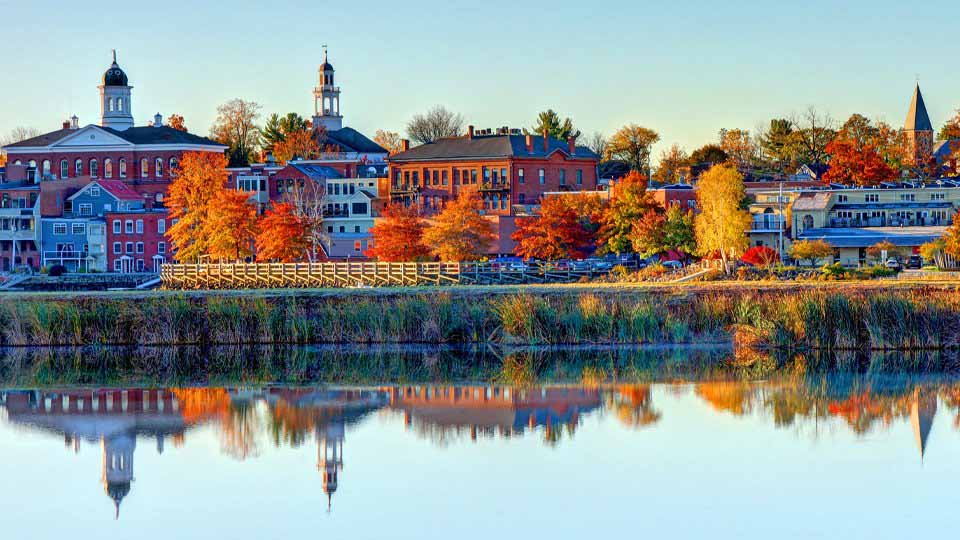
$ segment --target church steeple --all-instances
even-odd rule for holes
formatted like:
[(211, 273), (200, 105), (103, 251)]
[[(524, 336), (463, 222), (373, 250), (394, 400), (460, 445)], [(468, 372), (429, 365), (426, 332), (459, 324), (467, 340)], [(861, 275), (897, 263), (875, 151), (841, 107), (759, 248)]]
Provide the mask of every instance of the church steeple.
[(113, 61), (102, 77), (102, 83), (99, 87), (101, 102), (101, 116), (100, 125), (121, 131), (131, 128), (134, 124), (132, 113), (131, 92), (132, 88), (129, 84), (127, 76), (117, 63), (116, 49), (113, 49)]
[(335, 84), (335, 69), (329, 61), (327, 47), (323, 45), (323, 62), (319, 69), (319, 85), (314, 89), (315, 105), (315, 114), (313, 118), (314, 127), (324, 126), (329, 131), (341, 130), (342, 126), (342, 116), (340, 112), (340, 89)]
[(934, 131), (927, 112), (921, 91), (917, 82), (904, 126), (908, 154), (913, 166), (922, 169), (929, 161), (933, 153)]
[(908, 131), (928, 131), (933, 132), (933, 128), (928, 115), (920, 88), (917, 82), (905, 123), (904, 129)]

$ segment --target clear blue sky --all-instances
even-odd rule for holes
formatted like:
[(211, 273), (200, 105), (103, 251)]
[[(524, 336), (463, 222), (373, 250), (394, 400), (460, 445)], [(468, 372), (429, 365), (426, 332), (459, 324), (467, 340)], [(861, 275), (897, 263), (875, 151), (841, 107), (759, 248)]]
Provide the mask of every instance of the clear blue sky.
[(21, 124), (49, 131), (74, 112), (84, 124), (95, 122), (98, 112), (97, 84), (114, 48), (135, 89), (133, 106), (137, 124), (146, 124), (155, 112), (183, 114), (191, 131), (206, 133), (217, 105), (237, 96), (261, 103), (265, 113), (294, 111), (312, 114), (312, 92), (324, 42), (329, 45), (341, 88), (345, 123), (371, 135), (378, 127), (401, 132), (410, 115), (439, 103), (464, 114), (468, 122), (480, 127), (530, 126), (538, 111), (551, 107), (572, 118), (584, 133), (611, 132), (627, 122), (655, 128), (663, 138), (658, 150), (675, 141), (689, 150), (715, 139), (719, 128), (752, 128), (774, 116), (785, 116), (814, 105), (841, 120), (854, 111), (901, 125), (915, 78), (919, 74), (931, 118), (937, 128), (960, 103), (960, 72), (956, 68), (956, 26), (960, 5), (954, 0), (932, 0), (919, 5), (901, 0), (780, 2), (740, 1), (665, 1), (525, 2), (490, 0), (463, 7), (447, 1), (390, 2), (254, 1), (209, 2), (199, 1), (79, 3), (63, 0), (0, 0), (3, 24), (3, 98), (0, 102), (0, 135)]

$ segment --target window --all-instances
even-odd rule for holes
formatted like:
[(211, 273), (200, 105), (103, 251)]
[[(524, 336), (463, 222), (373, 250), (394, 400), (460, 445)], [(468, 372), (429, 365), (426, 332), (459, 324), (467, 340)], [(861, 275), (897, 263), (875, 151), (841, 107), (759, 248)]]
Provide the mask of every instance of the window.
[(471, 172), (471, 184), (476, 184), (478, 179), (478, 170), (476, 169), (472, 169)]
[(99, 173), (98, 163), (97, 159), (91, 159), (89, 162), (89, 172), (91, 177), (97, 177)]
[(361, 232), (360, 227), (361, 226), (358, 225), (354, 226), (354, 231), (355, 233), (359, 233)]
[(61, 160), (60, 165), (60, 178), (63, 179), (68, 178), (69, 174), (69, 164), (67, 160)]
[(361, 250), (361, 241), (357, 240), (354, 243), (354, 248), (355, 252), (359, 253)]
[(50, 160), (43, 160), (42, 165), (42, 174), (44, 178), (48, 178), (51, 174), (51, 164)]
[(168, 171), (169, 175), (173, 176), (177, 165), (177, 161), (175, 157), (171, 157), (169, 160), (169, 167)]
[(53, 235), (67, 235), (67, 224), (58, 222), (53, 224)]
[(140, 163), (140, 174), (141, 178), (148, 178), (148, 160), (145, 158), (141, 158)]
[(78, 159), (76, 160), (75, 161), (75, 176), (77, 177), (82, 176), (83, 166), (82, 160)]
[(79, 215), (88, 217), (93, 215), (93, 207), (92, 203), (81, 203), (78, 205)]
[(119, 178), (126, 178), (127, 175), (126, 160), (122, 158), (118, 162), (118, 170)]
[(123, 111), (123, 99), (121, 98), (117, 98), (116, 103), (116, 107), (117, 111)]
[(113, 233), (116, 234), (120, 234), (122, 225), (120, 220), (114, 220), (113, 223)]
[(838, 194), (838, 202), (840, 203), (844, 203), (848, 201), (848, 196), (844, 194), (840, 194), (839, 196)]
[(72, 223), (71, 230), (72, 234), (77, 235), (86, 235), (86, 224), (82, 223)]
[(327, 232), (329, 233), (333, 233), (333, 226), (328, 226), (327, 228)]
[(566, 170), (564, 169), (560, 169), (559, 172), (559, 181), (560, 185), (565, 185), (566, 183)]
[(158, 242), (157, 247), (157, 253), (160, 254), (165, 254), (166, 252), (165, 246), (165, 242)]
[(107, 101), (107, 108), (108, 112), (113, 112), (114, 110), (114, 101), (112, 97), (109, 97)]
[(158, 157), (155, 161), (155, 176), (159, 178), (163, 176), (164, 160)]
[(125, 252), (128, 254), (132, 254), (134, 249), (134, 243), (132, 242), (126, 242), (125, 247)]
[(583, 181), (583, 170), (581, 169), (577, 169), (576, 174), (576, 184), (578, 185), (582, 185)]
[(505, 168), (501, 168), (500, 172), (501, 180), (502, 182), (506, 183), (508, 180), (507, 169)]
[(119, 242), (114, 242), (113, 245), (113, 253), (116, 254), (121, 254), (122, 252), (122, 244)]
[(540, 168), (542, 169), (539, 169), (539, 181), (540, 185), (545, 184), (545, 169)]
[(935, 192), (930, 194), (930, 200), (945, 200), (945, 193), (941, 192)]
[(157, 224), (157, 232), (160, 234), (164, 234), (166, 229), (165, 220), (166, 219), (158, 219)]
[(483, 181), (485, 184), (489, 184), (491, 180), (491, 171), (487, 167), (483, 167), (482, 169), (483, 173)]
[(113, 268), (114, 272), (120, 272), (121, 270), (121, 262), (119, 259), (115, 259), (117, 260), (114, 260)]
[(144, 223), (142, 219), (138, 219), (137, 221), (136, 219), (136, 233), (139, 234), (143, 234), (144, 228)]
[(434, 170), (432, 171), (433, 185), (439, 185), (439, 172), (438, 170)]
[(145, 267), (143, 259), (137, 259), (136, 262), (136, 271), (139, 272), (143, 272)]
[(357, 215), (367, 215), (367, 203), (352, 203), (352, 214)]
[(908, 202), (912, 202), (916, 200), (916, 195), (912, 193), (903, 193), (899, 195), (900, 201)]
[(523, 184), (525, 183), (524, 170), (523, 168), (519, 168), (517, 171), (517, 176), (519, 184)]
[(441, 184), (444, 186), (448, 185), (448, 172), (447, 170), (443, 170), (441, 176)]
[(345, 226), (341, 225), (340, 227), (339, 225), (339, 231), (340, 233), (344, 233), (345, 231)]
[(125, 233), (128, 234), (132, 234), (134, 231), (134, 224), (132, 220), (126, 220), (125, 223)]
[(101, 190), (99, 186), (94, 185), (89, 188), (89, 195), (92, 197), (97, 198), (101, 196)]
[(865, 197), (865, 202), (874, 202), (874, 203), (879, 201), (879, 195), (875, 193), (871, 194), (866, 194)]
[(520, 204), (524, 204), (525, 202), (525, 194), (521, 193), (518, 196), (518, 200)]
[(111, 158), (107, 158), (104, 162), (104, 177), (110, 179), (113, 175), (113, 166)]
[(143, 254), (144, 252), (144, 243), (142, 242), (137, 242), (136, 245), (136, 253), (139, 254)]

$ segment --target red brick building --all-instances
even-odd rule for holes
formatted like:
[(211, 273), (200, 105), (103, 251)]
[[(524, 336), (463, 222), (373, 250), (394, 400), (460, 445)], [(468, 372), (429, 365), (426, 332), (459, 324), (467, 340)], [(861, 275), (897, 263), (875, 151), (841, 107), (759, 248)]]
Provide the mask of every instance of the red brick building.
[(124, 212), (107, 212), (104, 216), (106, 226), (108, 271), (128, 273), (133, 272), (159, 272), (161, 264), (172, 261), (171, 246), (165, 235), (171, 224), (166, 210), (133, 210)]
[(388, 158), (391, 202), (419, 206), (427, 217), (438, 213), (446, 203), (463, 193), (478, 193), (484, 202), (484, 214), (494, 222), (500, 241), (492, 250), (497, 254), (512, 253), (514, 245), (508, 234), (515, 229), (515, 215), (524, 212), (524, 205), (537, 205), (544, 193), (597, 190), (599, 156), (586, 147), (576, 145), (574, 139), (563, 141), (541, 135), (524, 135), (518, 130), (506, 129), (477, 131), (471, 126), (465, 136), (443, 139), (411, 149), (405, 140), (405, 151)]

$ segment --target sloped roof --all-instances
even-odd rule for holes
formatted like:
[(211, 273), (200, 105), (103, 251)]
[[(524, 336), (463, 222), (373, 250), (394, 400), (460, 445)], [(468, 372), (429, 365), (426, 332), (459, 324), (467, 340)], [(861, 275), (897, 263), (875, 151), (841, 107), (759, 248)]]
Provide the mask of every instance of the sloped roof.
[(908, 112), (905, 124), (905, 130), (910, 131), (934, 131), (928, 115), (920, 89), (917, 83)]
[(340, 146), (343, 150), (361, 153), (378, 153), (387, 154), (388, 151), (375, 142), (359, 132), (349, 127), (345, 127), (339, 130), (328, 131), (326, 135), (330, 141)]
[[(121, 131), (106, 127), (96, 126), (100, 129), (136, 145), (155, 144), (180, 144), (214, 146), (225, 147), (222, 144), (205, 137), (177, 130), (167, 126), (156, 127), (148, 126), (134, 127)], [(52, 145), (72, 134), (78, 130), (68, 128), (47, 133), (6, 146), (4, 148), (29, 147), (40, 147)]]
[[(533, 145), (532, 152), (527, 151), (525, 135), (487, 135), (483, 136), (446, 138), (416, 147), (387, 158), (392, 162), (451, 159), (477, 159), (507, 157), (534, 157), (544, 158), (558, 150), (568, 155), (568, 142), (553, 138), (549, 139), (547, 150), (544, 151), (543, 136), (533, 136)], [(577, 146), (575, 158), (599, 160), (599, 156), (586, 147)]]
[(341, 172), (331, 167), (327, 166), (312, 164), (308, 164), (293, 162), (289, 162), (288, 165), (307, 176), (309, 178), (313, 180), (335, 179), (343, 176)]
[(830, 199), (830, 192), (823, 192), (821, 193), (803, 193), (795, 200), (792, 207), (794, 212), (809, 210), (823, 210), (828, 207)]
[(69, 197), (68, 200), (72, 200), (80, 194), (87, 190), (90, 186), (97, 185), (112, 195), (119, 200), (126, 201), (137, 201), (142, 200), (142, 196), (120, 180), (104, 180), (94, 180)]

